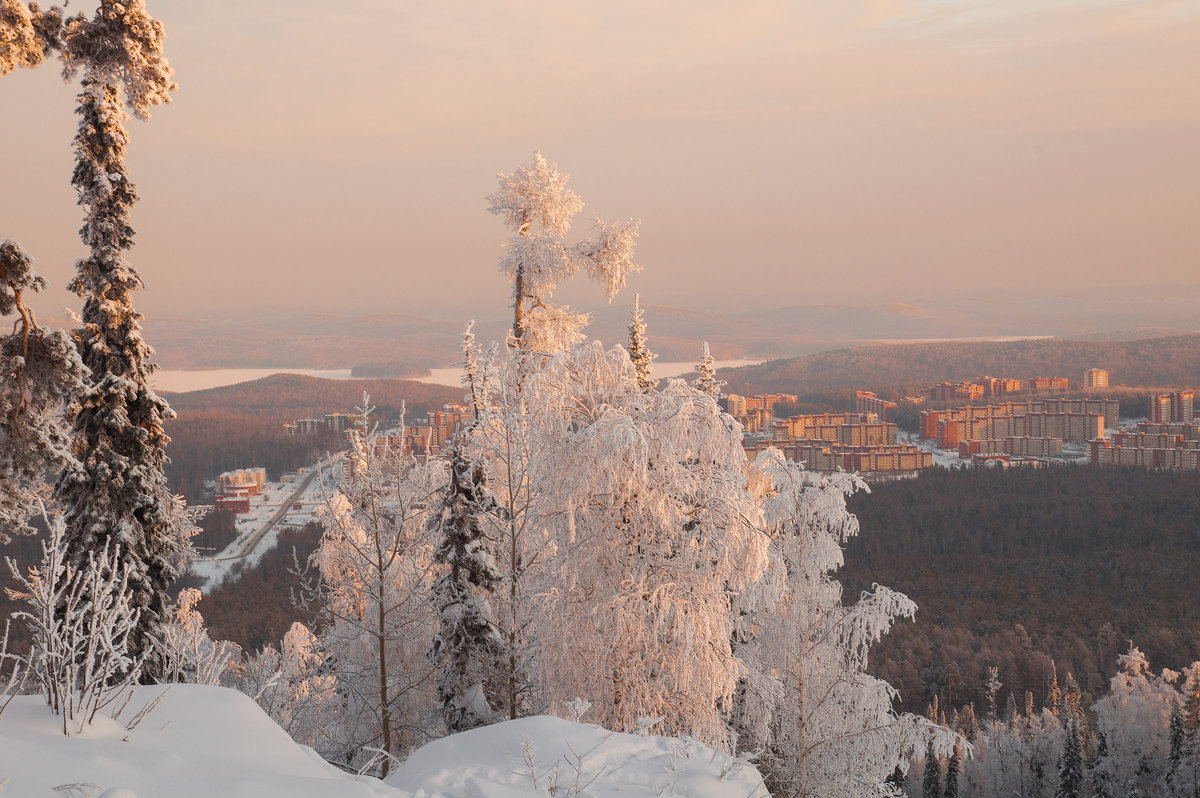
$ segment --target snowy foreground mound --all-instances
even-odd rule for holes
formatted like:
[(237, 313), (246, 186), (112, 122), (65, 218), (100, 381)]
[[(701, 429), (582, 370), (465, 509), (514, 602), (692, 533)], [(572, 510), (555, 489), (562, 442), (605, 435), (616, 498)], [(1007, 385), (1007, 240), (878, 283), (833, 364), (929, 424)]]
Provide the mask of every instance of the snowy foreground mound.
[(655, 798), (671, 795), (693, 798), (768, 798), (756, 768), (690, 740), (618, 733), (549, 716), (540, 716), (516, 720), (458, 734), (431, 743), (414, 752), (403, 765), (387, 779), (387, 783), (420, 796), (453, 796), (457, 798), (520, 798), (524, 796), (587, 796), (591, 798)]
[(551, 794), (605, 798), (619, 792), (622, 798), (647, 798), (671, 794), (693, 798), (748, 798), (767, 795), (755, 770), (691, 741), (615, 733), (550, 717), (527, 718), (449, 737), (420, 749), (384, 783), (343, 773), (288, 737), (250, 698), (230, 689), (187, 685), (139, 688), (122, 721), (165, 691), (162, 701), (133, 731), (105, 716), (78, 737), (63, 737), (59, 720), (38, 696), (18, 696), (0, 718), (0, 780), (3, 798), (60, 798), (64, 795), (115, 798), (272, 798), (388, 797), (541, 798)]

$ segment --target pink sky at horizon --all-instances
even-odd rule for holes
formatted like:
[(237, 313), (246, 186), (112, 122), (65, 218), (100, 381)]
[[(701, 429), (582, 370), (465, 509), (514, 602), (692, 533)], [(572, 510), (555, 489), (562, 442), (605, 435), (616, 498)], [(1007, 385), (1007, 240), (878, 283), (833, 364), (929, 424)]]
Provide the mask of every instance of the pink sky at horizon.
[[(1200, 0), (924, 0), (579, 2), (354, 3), (147, 0), (165, 26), (180, 92), (147, 123), (131, 122), (130, 166), (142, 198), (134, 216), (138, 244), (130, 257), (148, 283), (137, 306), (149, 316), (304, 312), (453, 314), (503, 306), (507, 289), (495, 265), (507, 231), (485, 208), (498, 171), (510, 171), (540, 149), (564, 171), (586, 203), (572, 234), (586, 236), (592, 215), (641, 218), (640, 259), (647, 269), (630, 282), (646, 302), (697, 307), (1017, 299), (1034, 288), (1062, 296), (1110, 291), (1200, 292)], [(77, 302), (63, 289), (82, 247), (75, 235), (81, 219), (70, 184), (74, 92), (50, 65), (0, 78), (0, 146), (8, 155), (0, 201), (0, 236), (24, 243), (53, 287), (35, 306), (44, 314)], [(600, 290), (573, 286), (561, 298), (586, 308), (604, 302)]]

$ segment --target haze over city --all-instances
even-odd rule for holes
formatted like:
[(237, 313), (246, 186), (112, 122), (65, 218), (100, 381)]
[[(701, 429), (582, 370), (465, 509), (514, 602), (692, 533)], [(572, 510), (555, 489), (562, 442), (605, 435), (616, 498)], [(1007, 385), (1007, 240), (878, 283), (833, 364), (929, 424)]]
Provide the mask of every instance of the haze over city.
[[(138, 307), (151, 319), (399, 312), (457, 321), (477, 313), (502, 312), (509, 292), (495, 265), (507, 231), (485, 208), (498, 171), (510, 172), (539, 149), (560, 166), (587, 203), (572, 235), (585, 237), (591, 216), (642, 219), (639, 259), (647, 269), (630, 283), (650, 303), (717, 309), (902, 303), (920, 308), (1040, 300), (1049, 314), (1069, 299), (1141, 302), (1151, 325), (1156, 302), (1200, 296), (1200, 226), (1194, 222), (1200, 195), (1200, 4), (1187, 1), (1100, 2), (879, 0), (830, 3), (322, 3), (159, 0), (153, 9), (167, 28), (169, 57), (180, 87), (173, 104), (155, 110), (152, 124), (131, 122), (130, 166), (143, 201), (133, 212), (138, 243), (131, 256), (147, 282)], [(77, 302), (64, 289), (81, 247), (70, 173), (73, 95), (52, 66), (6, 78), (0, 145), (9, 155), (0, 206), (5, 230), (34, 253), (52, 288), (34, 304), (44, 314)], [(589, 310), (604, 300), (586, 285), (558, 297)]]

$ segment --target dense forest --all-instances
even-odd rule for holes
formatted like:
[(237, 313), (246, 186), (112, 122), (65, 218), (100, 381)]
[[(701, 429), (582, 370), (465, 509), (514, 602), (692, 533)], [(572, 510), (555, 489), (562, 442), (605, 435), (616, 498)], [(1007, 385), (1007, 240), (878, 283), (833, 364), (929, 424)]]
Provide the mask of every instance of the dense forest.
[[(284, 635), (295, 621), (302, 621), (311, 626), (314, 622), (313, 614), (299, 607), (304, 580), (295, 572), (297, 561), (303, 567), (321, 537), (320, 524), (310, 523), (302, 528), (283, 528), (279, 534), (279, 544), (262, 555), (257, 564), (247, 568), (235, 568), (230, 578), (207, 594), (201, 603), (200, 609), (214, 637), (234, 642), (248, 651), (257, 651), (267, 645), (278, 646)], [(196, 578), (188, 576), (176, 583), (175, 590), (197, 585)]]
[(1073, 387), (1079, 384), (1086, 369), (1096, 367), (1109, 370), (1114, 385), (1139, 386), (1191, 385), (1200, 371), (1200, 334), (1117, 342), (1082, 341), (1043, 339), (1000, 342), (954, 342), (863, 346), (806, 355), (798, 358), (772, 360), (760, 365), (720, 371), (732, 392), (742, 392), (748, 382), (751, 393), (776, 392), (803, 394), (816, 390), (867, 388), (881, 392), (896, 386), (916, 386), (988, 375), (1026, 379), (1036, 375), (1069, 377)]
[(402, 403), (406, 405), (408, 422), (423, 422), (427, 411), (461, 399), (463, 389), (394, 379), (328, 380), (289, 374), (282, 374), (231, 386), (166, 396), (178, 417), (166, 423), (166, 430), (172, 441), (167, 450), (171, 461), (165, 469), (171, 488), (195, 504), (207, 501), (203, 484), (223, 471), (250, 466), (266, 467), (269, 479), (276, 480), (281, 474), (308, 465), (327, 452), (341, 449), (344, 444), (339, 432), (328, 431), (306, 436), (287, 437), (281, 425), (297, 418), (318, 417), (334, 412), (348, 413), (361, 404), (364, 390), (377, 410), (374, 419), (382, 424), (397, 421)]
[(354, 365), (351, 369), (351, 376), (355, 378), (407, 378), (426, 377), (431, 374), (431, 370), (425, 365), (411, 361), (391, 359), (358, 364)]
[(863, 533), (849, 542), (840, 578), (849, 597), (877, 582), (907, 593), (920, 606), (914, 623), (900, 623), (873, 652), (872, 671), (898, 688), (905, 709), (921, 711), (936, 694), (943, 703), (981, 702), (987, 666), (998, 666), (1005, 687), (1043, 697), (1052, 659), (1060, 674), (1073, 673), (1088, 696), (1099, 696), (1116, 668), (1117, 656), (1136, 644), (1156, 668), (1179, 668), (1200, 658), (1200, 608), (1193, 599), (1200, 594), (1200, 474), (1067, 467), (1041, 469), (924, 471), (919, 479), (877, 484), (851, 501)]

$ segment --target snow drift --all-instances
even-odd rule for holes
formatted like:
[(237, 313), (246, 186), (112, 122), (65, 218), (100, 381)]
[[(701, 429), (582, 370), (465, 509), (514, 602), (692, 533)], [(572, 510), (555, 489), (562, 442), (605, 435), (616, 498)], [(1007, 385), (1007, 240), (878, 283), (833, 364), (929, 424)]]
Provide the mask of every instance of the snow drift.
[[(0, 780), (5, 798), (60, 798), (63, 794), (87, 797), (258, 798), (421, 798), (510, 798), (558, 796), (645, 798), (673, 795), (689, 798), (767, 798), (758, 773), (752, 766), (690, 740), (609, 732), (599, 727), (544, 716), (521, 719), (461, 733), (434, 742), (414, 752), (385, 782), (342, 772), (293, 740), (248, 697), (231, 689), (183, 684), (138, 688), (120, 720), (101, 716), (79, 736), (63, 737), (60, 720), (50, 712), (41, 696), (18, 696), (0, 718)], [(126, 727), (134, 713), (161, 696), (161, 702), (130, 731)]]

